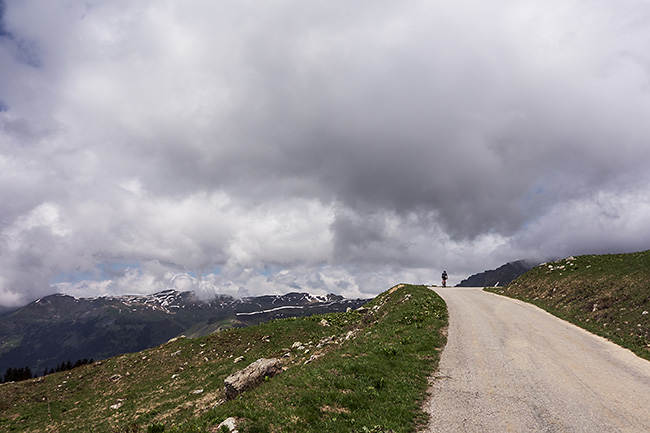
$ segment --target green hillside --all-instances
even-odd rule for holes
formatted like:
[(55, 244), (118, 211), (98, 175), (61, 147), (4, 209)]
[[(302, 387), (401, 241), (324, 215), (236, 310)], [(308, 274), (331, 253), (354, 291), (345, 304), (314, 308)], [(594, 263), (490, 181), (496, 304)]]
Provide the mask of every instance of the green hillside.
[(557, 316), (569, 321), (594, 333), (605, 337), (645, 358), (650, 360), (650, 251), (624, 254), (578, 256), (540, 265), (515, 280), (505, 288), (489, 290), (533, 303)]
[[(437, 366), (439, 352), (446, 342), (442, 330), (448, 321), (444, 301), (424, 286), (399, 285), (383, 293), (359, 310), (300, 318), (277, 320), (253, 327), (228, 330), (197, 339), (182, 338), (142, 352), (120, 356), (65, 372), (23, 382), (0, 384), (0, 430), (27, 432), (217, 432), (216, 426), (227, 417), (236, 417), (240, 432), (412, 432), (427, 419), (420, 405), (426, 395), (429, 376)], [(281, 358), (283, 372), (230, 401), (225, 400), (224, 379), (258, 358)]]

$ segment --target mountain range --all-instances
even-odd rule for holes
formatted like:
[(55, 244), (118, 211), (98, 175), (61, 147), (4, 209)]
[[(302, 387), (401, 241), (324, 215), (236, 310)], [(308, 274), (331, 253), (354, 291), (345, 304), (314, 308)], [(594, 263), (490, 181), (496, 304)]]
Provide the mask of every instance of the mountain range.
[[(79, 298), (63, 294), (54, 294), (35, 301), (15, 311), (0, 315), (0, 375), (9, 368), (29, 367), (34, 374), (40, 374), (46, 369), (53, 369), (62, 363), (84, 359), (105, 359), (124, 353), (136, 352), (159, 345), (176, 336), (199, 337), (225, 329), (254, 325), (274, 319), (344, 311), (348, 308), (356, 309), (368, 301), (367, 299), (347, 299), (339, 295), (314, 296), (307, 293), (293, 293), (240, 298), (220, 295), (209, 301), (200, 300), (193, 292), (181, 292), (171, 289), (150, 295), (140, 296), (131, 295), (89, 298)], [(534, 264), (523, 259), (468, 277), (457, 285), (461, 287), (505, 286), (513, 280), (533, 268)]]
[(124, 353), (136, 352), (159, 345), (181, 334), (190, 337), (207, 335), (223, 329), (250, 326), (274, 319), (344, 311), (349, 308), (356, 309), (368, 301), (363, 299), (347, 299), (339, 295), (314, 296), (307, 293), (290, 293), (283, 295), (270, 295), (238, 299), (221, 295), (209, 301), (202, 301), (192, 292), (181, 292), (174, 290), (166, 290), (152, 295), (80, 298), (59, 294), (44, 297), (0, 318), (0, 374), (9, 368), (29, 367), (34, 374), (40, 374), (45, 369), (52, 369), (61, 363), (83, 359), (104, 359)]

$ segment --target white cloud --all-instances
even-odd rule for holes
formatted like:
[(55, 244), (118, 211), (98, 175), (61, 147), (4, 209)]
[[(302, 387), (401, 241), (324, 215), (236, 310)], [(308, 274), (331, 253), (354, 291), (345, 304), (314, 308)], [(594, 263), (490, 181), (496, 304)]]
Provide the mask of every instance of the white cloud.
[(556, 205), (548, 212), (538, 218), (519, 234), (518, 238), (513, 241), (522, 251), (530, 255), (541, 252), (559, 257), (564, 257), (574, 254), (590, 254), (606, 252), (615, 253), (647, 250), (650, 245), (650, 233), (646, 229), (646, 217), (650, 209), (650, 198), (647, 193), (649, 182), (636, 187), (629, 187), (624, 191), (617, 190), (599, 191), (572, 201)]
[(196, 275), (190, 285), (200, 292), (254, 293), (287, 291), (295, 288), (356, 294), (376, 293), (399, 281), (436, 282), (443, 267), (453, 280), (524, 257), (643, 249), (650, 235), (639, 214), (646, 204), (650, 99), (649, 4), (635, 1), (498, 1), (489, 3), (467, 0), (453, 3), (368, 1), (356, 2), (175, 2), (169, 1), (57, 2), (6, 0), (0, 23), (0, 197), (0, 297), (15, 305), (58, 289), (93, 294), (154, 290), (169, 287), (174, 274)]

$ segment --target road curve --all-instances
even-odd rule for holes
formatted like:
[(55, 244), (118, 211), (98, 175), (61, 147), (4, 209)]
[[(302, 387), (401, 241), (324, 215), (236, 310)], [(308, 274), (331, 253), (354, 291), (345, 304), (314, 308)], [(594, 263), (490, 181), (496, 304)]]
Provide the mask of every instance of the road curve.
[(425, 407), (431, 415), (430, 425), (423, 432), (583, 432), (587, 433), (650, 432), (650, 363), (629, 351), (557, 318), (532, 305), (483, 291), (479, 288), (436, 288), (436, 292), (441, 295), (448, 305), (450, 319), (447, 345), (443, 351), (438, 371), (432, 381), (431, 396)]

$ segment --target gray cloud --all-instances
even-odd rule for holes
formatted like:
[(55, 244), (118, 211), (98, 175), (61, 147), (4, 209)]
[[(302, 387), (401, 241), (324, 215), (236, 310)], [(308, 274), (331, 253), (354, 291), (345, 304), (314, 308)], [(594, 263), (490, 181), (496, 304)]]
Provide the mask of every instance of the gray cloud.
[(650, 110), (650, 5), (632, 1), (517, 2), (502, 0), (488, 4), (471, 0), (451, 4), (424, 2), (267, 2), (262, 5), (228, 1), (181, 4), (173, 2), (69, 2), (65, 5), (34, 0), (0, 2), (0, 222), (0, 305), (16, 305), (57, 290), (83, 295), (152, 291), (181, 284), (203, 293), (267, 293), (301, 289), (357, 296), (374, 294), (399, 281), (435, 283), (444, 267), (454, 283), (472, 273), (521, 258), (647, 249), (650, 232), (641, 218), (650, 205), (647, 142), (650, 132), (647, 115)]

